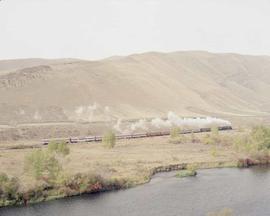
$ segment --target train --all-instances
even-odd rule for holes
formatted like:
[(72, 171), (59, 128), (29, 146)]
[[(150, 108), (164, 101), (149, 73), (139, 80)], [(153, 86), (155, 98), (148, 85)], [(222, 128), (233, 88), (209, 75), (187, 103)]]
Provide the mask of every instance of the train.
[[(99, 136), (88, 136), (80, 138), (76, 137), (65, 138), (45, 139), (42, 142), (43, 145), (47, 145), (51, 142), (55, 141), (59, 141), (74, 144), (72, 143), (89, 142), (101, 142), (102, 140), (102, 136), (98, 135)], [(139, 133), (126, 134), (122, 134), (116, 135), (116, 139), (118, 140), (125, 139), (133, 139), (151, 137), (163, 136), (167, 136), (170, 135), (170, 131), (155, 131), (151, 132)], [(212, 128), (208, 127), (205, 127), (207, 128), (189, 129), (184, 129), (179, 133), (183, 134), (196, 133), (210, 132)], [(232, 126), (228, 125), (229, 126), (219, 126), (218, 129), (220, 131), (228, 130), (232, 130)]]

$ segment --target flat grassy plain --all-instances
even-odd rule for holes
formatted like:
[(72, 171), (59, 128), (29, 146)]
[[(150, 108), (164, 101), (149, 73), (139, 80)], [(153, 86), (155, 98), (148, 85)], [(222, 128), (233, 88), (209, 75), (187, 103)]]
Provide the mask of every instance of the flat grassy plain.
[[(202, 138), (207, 133), (194, 135), (198, 138), (198, 142), (192, 142), (188, 141), (189, 135), (185, 135), (188, 140), (184, 143), (174, 144), (169, 142), (170, 136), (123, 140), (118, 140), (115, 147), (111, 149), (104, 148), (101, 143), (90, 143), (70, 144), (70, 153), (66, 158), (61, 161), (64, 172), (70, 175), (81, 173), (87, 174), (94, 173), (99, 175), (106, 179), (127, 179), (135, 185), (144, 183), (149, 181), (151, 170), (157, 167), (186, 163), (198, 163), (209, 164), (209, 167), (219, 164), (237, 164), (238, 156), (230, 143), (215, 146), (202, 143)], [(22, 190), (28, 190), (36, 184), (35, 179), (24, 172), (24, 166), (25, 156), (34, 149), (20, 149), (0, 150), (0, 157), (1, 171), (10, 176), (19, 178)], [(225, 132), (221, 132), (220, 136), (229, 137), (240, 132), (229, 131)]]

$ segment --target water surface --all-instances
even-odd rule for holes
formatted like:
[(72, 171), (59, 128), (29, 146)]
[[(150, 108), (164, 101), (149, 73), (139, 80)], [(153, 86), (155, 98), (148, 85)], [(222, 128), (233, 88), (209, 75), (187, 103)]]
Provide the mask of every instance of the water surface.
[(85, 195), (37, 204), (26, 207), (10, 207), (0, 209), (0, 216), (104, 216), (179, 216), (183, 215), (194, 216), (206, 215), (208, 212), (218, 210), (225, 207), (233, 209), (234, 215), (253, 216), (259, 216), (270, 215), (270, 168), (257, 167), (256, 168), (244, 169), (228, 168), (203, 170), (199, 171), (197, 177), (191, 177), (180, 179), (174, 177), (174, 173), (164, 173), (156, 175), (150, 183), (130, 189), (91, 195)]

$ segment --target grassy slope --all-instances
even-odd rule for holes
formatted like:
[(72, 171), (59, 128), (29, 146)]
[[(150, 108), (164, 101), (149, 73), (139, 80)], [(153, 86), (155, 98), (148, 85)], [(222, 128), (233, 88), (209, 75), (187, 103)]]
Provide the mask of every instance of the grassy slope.
[[(88, 106), (96, 103), (100, 104), (91, 120), (97, 120), (104, 119), (104, 107), (109, 105), (113, 117), (136, 118), (155, 116), (164, 116), (170, 109), (181, 115), (269, 115), (270, 105), (268, 93), (270, 89), (270, 57), (258, 56), (248, 56), (232, 54), (215, 54), (204, 52), (176, 52), (167, 54), (159, 53), (147, 53), (128, 56), (119, 59), (95, 61), (75, 61), (55, 63), (45, 62), (50, 68), (42, 72), (40, 67), (30, 69), (32, 75), (28, 76), (18, 70), (12, 77), (0, 76), (0, 79), (8, 79), (12, 84), (0, 88), (0, 109), (1, 113), (0, 122), (9, 124), (11, 120), (17, 122), (31, 122), (76, 120), (78, 117), (74, 110), (79, 106)], [(90, 114), (85, 112), (79, 117), (89, 121)], [(38, 116), (34, 114), (38, 111)]]

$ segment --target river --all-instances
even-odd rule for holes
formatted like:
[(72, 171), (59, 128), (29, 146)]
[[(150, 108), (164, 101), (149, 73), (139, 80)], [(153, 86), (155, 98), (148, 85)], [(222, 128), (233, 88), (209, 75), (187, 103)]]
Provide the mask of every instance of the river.
[(175, 172), (157, 174), (150, 183), (133, 188), (125, 190), (73, 197), (31, 205), (27, 207), (9, 207), (0, 209), (0, 216), (101, 216), (192, 216), (204, 216), (209, 212), (219, 210), (225, 207), (233, 210), (234, 215), (253, 216), (257, 216), (270, 215), (270, 169), (265, 167), (253, 167), (255, 168), (243, 169), (231, 168), (200, 170), (196, 177), (189, 177), (181, 179), (174, 177)]

